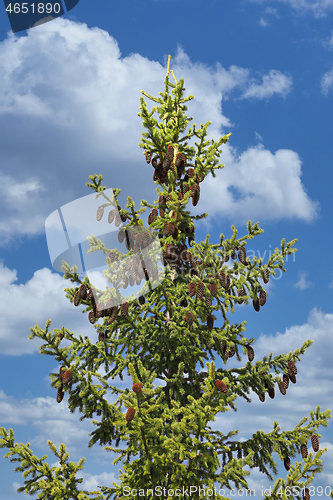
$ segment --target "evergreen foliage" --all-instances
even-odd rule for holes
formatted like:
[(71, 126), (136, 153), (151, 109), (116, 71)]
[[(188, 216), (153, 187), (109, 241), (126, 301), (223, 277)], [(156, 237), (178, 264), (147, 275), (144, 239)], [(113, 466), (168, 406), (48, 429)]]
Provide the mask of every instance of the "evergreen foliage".
[[(107, 305), (100, 311), (92, 292), (94, 288), (87, 277), (81, 282), (76, 267), (63, 262), (64, 277), (76, 286), (65, 289), (66, 297), (77, 306), (82, 305), (97, 334), (96, 344), (66, 329), (49, 331), (51, 320), (47, 321), (45, 329), (35, 325), (29, 338), (38, 337), (44, 341), (39, 353), (53, 356), (60, 364), (59, 374), (50, 373), (58, 404), (67, 396), (70, 412), (80, 409), (82, 419), (90, 418), (95, 425), (88, 447), (98, 444), (119, 455), (112, 463), (124, 462), (119, 478), (121, 484), (91, 492), (79, 490), (82, 479), (76, 479), (76, 471), (83, 469), (84, 457), (77, 463), (68, 461), (69, 456), (63, 443), (58, 450), (50, 440), (49, 445), (61, 466), (49, 468), (44, 456), (40, 459), (33, 455), (29, 445), (15, 443), (13, 430), (1, 429), (0, 447), (10, 449), (5, 456), (22, 464), (14, 470), (23, 472), (24, 486), (17, 491), (33, 494), (39, 492), (38, 497), (44, 500), (134, 498), (130, 492), (142, 490), (147, 497), (163, 490), (162, 498), (171, 498), (170, 490), (180, 490), (180, 500), (190, 495), (194, 498), (228, 498), (218, 493), (199, 495), (199, 488), (213, 488), (216, 482), (227, 492), (232, 488), (248, 488), (245, 466), (256, 467), (273, 482), (278, 468), (271, 455), (275, 451), (288, 472), (285, 478), (278, 478), (266, 499), (309, 498), (313, 478), (322, 468), (321, 456), (327, 449), (320, 449), (318, 427), (328, 425), (330, 409), (322, 413), (318, 407), (300, 422), (293, 430), (283, 432), (275, 420), (271, 432), (257, 431), (250, 439), (241, 442), (233, 439), (238, 430), (213, 430), (208, 424), (230, 409), (237, 411), (236, 400), (243, 397), (250, 404), (250, 388), (264, 403), (266, 391), (273, 398), (276, 383), (284, 396), (289, 397), (289, 381), (296, 383), (296, 363), (313, 341), (309, 340), (293, 352), (273, 357), (273, 353), (255, 362), (254, 339), (243, 336), (246, 321), (232, 325), (226, 316), (245, 301), (259, 311), (269, 297), (259, 280), (263, 279), (265, 284), (278, 268), (284, 271), (284, 258), (297, 250), (293, 246), (297, 239), (287, 243), (284, 238), (265, 264), (262, 259), (246, 257), (246, 243), (263, 232), (258, 223), (247, 222), (247, 233), (240, 237), (236, 228), (231, 225), (231, 236), (227, 239), (221, 232), (219, 244), (209, 243), (210, 234), (200, 244), (196, 243), (194, 221), (206, 217), (206, 213), (194, 217), (186, 208), (191, 198), (193, 207), (199, 202), (200, 184), (210, 172), (216, 178), (215, 170), (223, 168), (218, 162), (221, 152), (218, 147), (227, 142), (231, 133), (217, 140), (206, 141), (208, 122), (196, 130), (195, 124), (181, 137), (192, 118), (186, 118), (186, 104), (193, 96), (184, 97), (184, 79), (177, 81), (171, 69), (175, 84), (169, 82), (171, 56), (169, 56), (164, 90), (158, 98), (142, 93), (157, 104), (150, 113), (142, 96), (139, 115), (146, 130), (139, 145), (144, 151), (146, 163), (152, 166), (159, 198), (154, 206), (142, 199), (142, 209), (136, 210), (132, 199), (128, 197), (127, 210), (120, 207), (117, 198), (121, 190), (113, 189), (113, 197), (99, 207), (96, 217), (100, 221), (109, 205), (114, 207), (108, 214), (109, 221), (127, 222), (120, 238), (125, 239), (129, 255), (139, 254), (150, 233), (144, 230), (140, 214), (150, 207), (149, 231), (158, 236), (163, 252), (165, 277), (161, 285), (153, 289), (146, 282), (144, 296), (115, 307), (112, 294), (97, 297)], [(95, 236), (89, 238), (92, 251), (101, 250), (108, 255), (108, 267), (121, 255), (112, 254)], [(122, 390), (112, 383), (113, 378), (127, 370), (134, 386)], [(87, 186), (103, 197), (106, 187), (101, 186), (102, 175), (91, 175)], [(242, 362), (241, 353), (249, 357), (244, 367), (227, 369), (227, 362), (234, 354)], [(147, 270), (142, 262), (131, 272), (147, 279)], [(111, 405), (104, 396), (108, 393), (117, 395), (116, 401)], [(215, 368), (215, 355), (223, 360), (223, 368)], [(155, 378), (164, 379), (166, 386), (154, 387)], [(191, 148), (186, 141), (195, 136), (199, 141)], [(207, 372), (197, 372), (197, 364), (203, 367), (206, 360)], [(69, 347), (60, 347), (63, 337), (71, 343)], [(306, 444), (310, 438), (315, 452), (308, 451)], [(130, 228), (139, 230), (130, 242)], [(220, 312), (224, 325), (215, 326)], [(103, 365), (106, 373), (103, 377), (98, 371)], [(152, 117), (157, 112), (161, 122)], [(232, 267), (226, 264), (232, 257)]]

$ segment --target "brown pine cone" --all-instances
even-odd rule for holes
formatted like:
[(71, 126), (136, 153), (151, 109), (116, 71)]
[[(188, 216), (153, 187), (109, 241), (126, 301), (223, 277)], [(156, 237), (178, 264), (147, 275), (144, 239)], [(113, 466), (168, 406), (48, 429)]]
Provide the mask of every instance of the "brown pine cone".
[(251, 363), (252, 362), (255, 356), (254, 351), (252, 347), (253, 346), (247, 346), (247, 351), (248, 359)]
[(261, 394), (259, 394), (259, 398), (261, 402), (264, 402), (265, 400), (265, 393)]
[(232, 250), (232, 251), (231, 257), (234, 261), (237, 257), (236, 249), (234, 247)]
[(210, 332), (213, 328), (214, 324), (214, 317), (210, 314), (206, 316), (207, 323), (207, 327)]
[(189, 168), (188, 173), (189, 178), (194, 178), (195, 176), (195, 170), (193, 168)]
[(262, 277), (265, 284), (267, 284), (269, 280), (269, 270), (270, 269), (266, 268), (262, 271)]
[(87, 288), (86, 283), (85, 285), (84, 283), (80, 285), (79, 290), (79, 295), (80, 299), (85, 300), (87, 299)]
[(78, 306), (80, 304), (81, 298), (80, 300), (79, 290), (75, 293), (74, 297), (74, 301), (73, 301), (75, 306)]
[(289, 378), (292, 383), (295, 384), (296, 384), (296, 377), (293, 373), (289, 373), (289, 370), (288, 372)]
[[(241, 297), (246, 295), (246, 293), (244, 289), (242, 288), (238, 290), (238, 297)], [(241, 304), (245, 301), (243, 300), (239, 300), (238, 303)]]
[(133, 393), (134, 391), (137, 395), (138, 394), (142, 391), (142, 387), (141, 383), (138, 382), (136, 383), (132, 386)]
[(238, 254), (239, 260), (243, 265), (247, 265), (246, 256), (246, 250), (244, 246), (241, 246), (239, 249)]
[(285, 387), (285, 389), (288, 389), (289, 385), (289, 378), (288, 374), (285, 374), (284, 372), (283, 377), (283, 383)]
[(315, 434), (314, 433), (311, 437), (312, 449), (313, 447), (314, 452), (317, 452), (319, 449), (319, 440), (317, 435)]
[(196, 286), (194, 282), (190, 282), (188, 286), (189, 290), (189, 293), (190, 297), (194, 296), (196, 292)]
[(128, 312), (129, 304), (128, 302), (125, 302), (121, 304), (121, 315), (122, 317), (126, 317)]
[(145, 152), (145, 157), (147, 164), (150, 164), (151, 158), (151, 153), (148, 151)]
[(211, 307), (212, 305), (212, 298), (210, 297), (205, 297), (205, 304), (207, 307)]
[(307, 446), (306, 444), (302, 444), (301, 447), (301, 454), (303, 459), (307, 457), (308, 455), (308, 451)]
[(94, 324), (96, 322), (97, 318), (95, 316), (93, 311), (90, 311), (88, 315), (88, 318), (91, 324)]
[(136, 410), (132, 407), (128, 408), (128, 409), (126, 413), (126, 420), (128, 423), (132, 421), (135, 415)]
[(190, 327), (193, 325), (193, 313), (190, 311), (189, 310), (186, 314), (186, 321)]
[(290, 459), (291, 458), (287, 457), (284, 460), (284, 466), (287, 471), (289, 471), (290, 467)]
[(64, 394), (62, 387), (63, 386), (61, 386), (57, 388), (57, 394), (56, 399), (57, 403), (59, 403), (63, 400)]
[(257, 299), (253, 299), (253, 306), (255, 310), (255, 311), (259, 312), (260, 308), (260, 303), (259, 298), (255, 298)]
[(297, 373), (297, 368), (295, 362), (291, 360), (288, 361), (288, 365), (289, 371), (290, 369), (292, 373), (296, 375)]
[(278, 384), (279, 389), (282, 395), (285, 395), (286, 393), (286, 389), (284, 384), (283, 381), (279, 381)]
[(204, 292), (204, 284), (201, 282), (200, 281), (197, 285), (196, 292), (199, 299), (202, 299)]
[(216, 297), (217, 293), (217, 287), (216, 283), (212, 283), (209, 288), (210, 290), (210, 294), (211, 292), (212, 297)]
[(65, 371), (63, 375), (62, 381), (63, 385), (65, 385), (71, 381), (72, 379), (72, 371), (69, 369)]
[(229, 392), (228, 391), (228, 388), (224, 382), (220, 380), (218, 380), (215, 382), (215, 386), (220, 392), (225, 393)]
[(104, 340), (105, 339), (105, 335), (104, 332), (100, 332), (98, 336), (98, 340), (99, 342)]
[(274, 399), (275, 395), (275, 388), (273, 387), (269, 389), (268, 392), (270, 398), (273, 399)]
[(267, 296), (267, 294), (265, 290), (261, 290), (259, 296), (259, 300), (260, 306), (264, 306), (266, 302)]

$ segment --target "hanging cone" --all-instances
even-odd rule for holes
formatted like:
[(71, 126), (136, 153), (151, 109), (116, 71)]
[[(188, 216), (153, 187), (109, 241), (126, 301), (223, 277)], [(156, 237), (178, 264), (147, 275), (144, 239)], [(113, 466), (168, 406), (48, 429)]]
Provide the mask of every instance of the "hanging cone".
[(135, 415), (136, 410), (132, 407), (128, 408), (128, 409), (126, 413), (126, 420), (128, 423), (132, 421)]
[(266, 268), (262, 271), (262, 277), (265, 284), (267, 284), (269, 280), (269, 270), (270, 269)]
[(174, 234), (176, 229), (174, 224), (173, 222), (169, 222), (167, 225), (167, 229), (168, 233), (166, 234), (171, 235), (173, 235)]
[(145, 304), (145, 297), (144, 296), (140, 296), (138, 300), (140, 301), (138, 302), (142, 305)]
[(209, 288), (210, 290), (211, 295), (214, 297), (216, 297), (217, 293), (217, 287), (216, 283), (212, 283)]
[(288, 389), (289, 385), (289, 378), (288, 374), (285, 374), (284, 372), (283, 377), (283, 383), (285, 387), (285, 389)]
[(114, 209), (110, 211), (108, 215), (108, 222), (110, 225), (113, 221), (115, 217), (115, 211)]
[(129, 304), (128, 302), (125, 302), (121, 304), (121, 315), (122, 317), (126, 317), (128, 312)]
[(275, 388), (273, 387), (269, 389), (268, 392), (270, 398), (273, 399), (274, 399), (275, 395)]
[(303, 500), (310, 500), (310, 495), (309, 490), (308, 488), (304, 488), (303, 493)]
[(173, 161), (174, 157), (174, 149), (173, 145), (169, 145), (167, 148), (167, 155), (166, 155), (170, 163)]
[(211, 307), (212, 305), (212, 298), (210, 297), (205, 297), (205, 304), (207, 307)]
[(74, 305), (77, 306), (80, 304), (80, 300), (81, 300), (80, 298), (79, 291), (77, 291), (74, 296)]
[(118, 240), (120, 244), (122, 244), (124, 240), (125, 236), (125, 233), (123, 229), (121, 229), (118, 233)]
[(61, 366), (59, 370), (59, 377), (61, 381), (63, 381), (63, 377), (66, 370), (66, 367), (62, 366)]
[(210, 314), (206, 316), (206, 321), (208, 330), (211, 331), (213, 329), (214, 323), (214, 317)]
[(158, 168), (158, 164), (157, 161), (159, 157), (157, 156), (155, 156), (152, 160), (151, 162), (155, 170), (156, 169)]
[(145, 157), (147, 164), (150, 164), (151, 160), (151, 154), (148, 150), (145, 154)]
[(96, 322), (96, 318), (93, 312), (94, 311), (90, 311), (88, 315), (88, 318), (91, 324), (94, 324)]
[(279, 389), (282, 395), (285, 395), (286, 393), (286, 389), (284, 384), (283, 381), (279, 381), (278, 384)]
[(193, 168), (189, 168), (188, 173), (189, 178), (194, 178), (195, 176), (195, 172)]
[(190, 297), (194, 296), (196, 292), (196, 286), (194, 282), (190, 282), (188, 286), (189, 292)]
[(253, 299), (253, 306), (255, 310), (255, 311), (259, 312), (260, 308), (260, 303), (259, 298), (255, 298), (257, 299)]
[(319, 443), (318, 436), (315, 434), (314, 433), (311, 437), (312, 449), (313, 447), (314, 452), (317, 452), (319, 449)]
[[(244, 289), (242, 288), (238, 290), (238, 297), (241, 297), (246, 295), (246, 293)], [(243, 300), (239, 300), (238, 303), (241, 304), (245, 301)]]
[(99, 342), (104, 340), (105, 339), (105, 335), (104, 332), (100, 332), (98, 336), (98, 340)]
[(251, 363), (252, 362), (255, 356), (254, 351), (252, 347), (253, 346), (247, 346), (247, 351), (248, 359)]
[(289, 471), (290, 467), (290, 458), (288, 457), (284, 459), (284, 466), (287, 471)]
[(133, 392), (136, 392), (134, 393), (138, 394), (142, 391), (142, 387), (141, 383), (137, 382), (139, 383), (135, 383), (132, 388)]
[(72, 379), (72, 371), (69, 369), (65, 371), (63, 377), (62, 381), (63, 385), (65, 385), (71, 381)]
[(98, 207), (96, 215), (96, 220), (99, 221), (101, 220), (104, 214), (104, 207), (100, 206), (102, 207)]
[(233, 250), (231, 256), (231, 257), (234, 261), (237, 257), (236, 249), (235, 248), (231, 249)]
[(200, 187), (199, 185), (195, 185), (198, 187), (196, 187), (196, 191), (192, 199), (192, 205), (195, 206), (197, 205), (200, 198)]
[(302, 444), (301, 447), (301, 454), (303, 459), (307, 457), (308, 455), (308, 451), (307, 446), (306, 444)]
[(293, 384), (296, 384), (296, 376), (294, 374), (290, 374), (288, 373), (290, 380)]
[(202, 299), (204, 292), (204, 284), (201, 282), (200, 281), (197, 285), (196, 292), (199, 299)]
[(62, 391), (62, 387), (58, 387), (57, 389), (57, 393), (56, 398), (57, 403), (59, 403), (63, 400), (64, 394), (63, 389)]
[(160, 208), (159, 211), (159, 215), (160, 217), (164, 217), (165, 215), (165, 210)]
[(265, 400), (265, 393), (261, 394), (259, 394), (259, 398), (261, 402), (264, 402)]
[(86, 300), (87, 296), (87, 288), (86, 283), (85, 285), (84, 283), (80, 285), (79, 289), (79, 293), (80, 299), (85, 300)]
[(220, 392), (225, 393), (229, 392), (228, 391), (228, 388), (224, 382), (220, 380), (218, 380), (215, 382), (215, 386)]
[(243, 265), (247, 265), (246, 256), (246, 250), (244, 246), (243, 246), (239, 248), (238, 254), (239, 260)]
[(121, 215), (120, 216), (122, 222), (126, 222), (127, 218), (127, 215), (125, 214)]
[(267, 296), (267, 294), (265, 290), (261, 290), (259, 296), (259, 300), (260, 306), (264, 306), (266, 302)]
[(193, 313), (190, 311), (189, 310), (186, 314), (186, 320), (187, 324), (191, 327), (193, 324)]
[(288, 361), (288, 366), (289, 370), (291, 370), (293, 374), (297, 375), (297, 368), (295, 362), (291, 360)]
[(159, 207), (163, 207), (166, 203), (166, 200), (164, 195), (160, 195), (158, 201), (158, 203)]
[(181, 186), (181, 192), (184, 197), (185, 195), (189, 190), (189, 187), (187, 183), (183, 182)]

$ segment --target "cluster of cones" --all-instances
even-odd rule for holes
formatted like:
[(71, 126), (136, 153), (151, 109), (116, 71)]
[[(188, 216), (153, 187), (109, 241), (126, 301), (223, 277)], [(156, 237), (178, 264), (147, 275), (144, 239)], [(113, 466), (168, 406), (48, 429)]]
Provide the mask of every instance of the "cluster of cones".
[[(289, 380), (294, 384), (296, 383), (296, 379), (297, 369), (295, 362), (289, 359), (288, 364), (288, 372), (283, 374), (283, 379), (278, 382), (278, 386), (280, 391), (282, 395), (285, 395), (287, 390), (289, 386)], [(264, 384), (268, 392), (270, 398), (274, 400), (275, 394), (275, 390), (274, 385), (272, 388), (264, 378)], [(265, 392), (259, 395), (260, 401), (265, 402)], [(267, 377), (267, 372), (264, 372), (262, 376)]]

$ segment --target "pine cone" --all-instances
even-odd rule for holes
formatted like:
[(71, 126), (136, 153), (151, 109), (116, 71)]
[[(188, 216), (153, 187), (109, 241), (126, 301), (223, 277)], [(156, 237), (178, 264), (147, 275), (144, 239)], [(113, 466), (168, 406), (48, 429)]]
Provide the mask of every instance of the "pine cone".
[(303, 499), (306, 500), (310, 500), (310, 495), (309, 490), (308, 488), (304, 488), (303, 493)]
[(57, 403), (59, 403), (63, 400), (64, 394), (63, 389), (62, 391), (62, 386), (61, 386), (57, 388), (57, 392), (56, 399)]
[(85, 285), (84, 283), (80, 285), (79, 290), (79, 295), (80, 299), (85, 300), (86, 300), (87, 296), (87, 288), (86, 283)]
[(283, 377), (283, 382), (285, 389), (288, 389), (289, 385), (289, 378), (288, 374), (285, 374), (284, 372)]
[(65, 385), (72, 380), (72, 371), (69, 369), (65, 371), (63, 377), (62, 381), (63, 385)]
[(125, 302), (121, 304), (121, 315), (122, 317), (126, 317), (128, 312), (128, 308), (129, 306), (128, 302)]
[(153, 208), (150, 215), (151, 215), (151, 220), (152, 222), (156, 222), (158, 214), (158, 212), (156, 208)]
[(214, 297), (216, 297), (217, 293), (217, 287), (216, 283), (212, 283), (209, 288), (210, 290), (211, 295)]
[(134, 393), (138, 394), (142, 391), (142, 387), (141, 383), (137, 382), (139, 383), (135, 383), (132, 388), (133, 392), (136, 392)]
[(118, 240), (120, 244), (122, 244), (124, 240), (125, 236), (125, 233), (123, 229), (121, 229), (118, 233)]
[(167, 157), (170, 163), (173, 162), (174, 156), (174, 147), (173, 145), (169, 145), (167, 148)]
[(255, 298), (257, 299), (253, 299), (253, 306), (255, 310), (255, 311), (259, 312), (260, 308), (260, 303), (259, 298)]
[(301, 454), (303, 459), (307, 457), (308, 455), (308, 451), (307, 446), (306, 444), (302, 444), (301, 447)]
[(267, 284), (269, 280), (269, 270), (270, 269), (266, 268), (262, 271), (262, 277), (265, 284)]
[(205, 297), (205, 304), (207, 307), (211, 307), (212, 305), (212, 298), (210, 297)]
[(190, 297), (194, 296), (196, 292), (196, 286), (194, 282), (190, 282), (188, 286), (189, 292)]
[(99, 221), (101, 220), (104, 214), (104, 207), (100, 206), (101, 207), (98, 207), (96, 215), (96, 220)]
[(148, 150), (146, 153), (145, 151), (145, 158), (148, 165), (151, 161), (151, 154)]
[[(246, 293), (244, 289), (242, 288), (238, 290), (238, 297), (241, 297), (246, 295)], [(245, 301), (243, 300), (239, 300), (238, 303), (241, 304)]]
[(156, 156), (152, 159), (152, 161), (151, 162), (155, 170), (158, 168), (158, 164), (157, 159), (160, 157)]
[(115, 320), (117, 316), (118, 311), (118, 307), (116, 306), (115, 306), (112, 308), (112, 312), (109, 318), (108, 323), (109, 325), (113, 323)]
[(313, 447), (314, 452), (317, 452), (319, 449), (319, 443), (318, 436), (315, 434), (314, 433), (311, 437), (312, 449)]
[(128, 409), (126, 413), (126, 420), (128, 423), (132, 421), (135, 415), (136, 410), (132, 407), (128, 408)]
[(143, 233), (142, 240), (142, 249), (144, 249), (148, 247), (150, 245), (151, 241), (150, 235), (148, 231), (146, 231)]
[(270, 398), (273, 399), (274, 399), (275, 395), (275, 388), (273, 387), (269, 389), (268, 392)]
[(224, 382), (220, 380), (218, 380), (215, 382), (215, 386), (220, 392), (225, 393), (229, 392), (228, 391), (228, 388)]
[(284, 466), (287, 471), (289, 471), (290, 467), (290, 459), (291, 458), (287, 457), (284, 460)]
[(261, 394), (259, 394), (259, 398), (261, 402), (264, 402), (265, 400), (265, 393)]
[(289, 371), (288, 373), (290, 381), (294, 384), (296, 384), (296, 376), (292, 373), (289, 374)]
[(196, 292), (199, 299), (202, 299), (204, 292), (204, 283), (200, 282), (197, 285)]
[(164, 195), (160, 195), (158, 200), (158, 204), (160, 208), (161, 207), (165, 206), (166, 202), (165, 196)]
[(237, 257), (236, 249), (234, 247), (232, 250), (232, 251), (231, 257), (234, 261)]
[(80, 300), (81, 300), (80, 298), (79, 291), (77, 291), (74, 296), (74, 305), (77, 306), (80, 304)]
[(145, 304), (145, 297), (144, 296), (140, 296), (138, 300), (140, 301), (138, 302), (142, 305)]
[(187, 183), (185, 182), (184, 181), (181, 185), (181, 192), (184, 197), (185, 195), (189, 190), (189, 187)]
[(214, 317), (210, 314), (206, 316), (207, 323), (207, 327), (210, 332), (213, 328), (214, 324)]
[(99, 342), (104, 340), (105, 339), (105, 335), (104, 332), (100, 332), (98, 336), (98, 340)]
[(288, 361), (288, 367), (290, 371), (291, 369), (291, 371), (295, 376), (297, 373), (297, 368), (295, 362), (291, 360)]
[(261, 290), (259, 296), (259, 302), (260, 306), (264, 306), (266, 302), (267, 296), (267, 294), (265, 290)]
[(286, 389), (284, 384), (283, 381), (279, 381), (278, 384), (279, 389), (282, 395), (285, 395), (286, 393)]
[(90, 311), (88, 315), (88, 318), (91, 324), (94, 324), (96, 322), (96, 318), (93, 311)]
[(243, 265), (247, 265), (246, 256), (246, 250), (244, 246), (241, 246), (239, 249), (238, 254), (239, 260)]
[(108, 222), (110, 225), (113, 221), (115, 216), (115, 211), (113, 210), (111, 210), (108, 215)]
[(188, 171), (188, 175), (190, 179), (191, 177), (191, 179), (195, 177), (195, 170), (193, 168), (189, 168)]
[(247, 351), (248, 359), (251, 363), (252, 362), (255, 356), (254, 351), (252, 347), (253, 346), (247, 346), (247, 349), (248, 353)]
[(189, 326), (192, 327), (193, 323), (193, 313), (190, 311), (189, 310), (186, 314), (186, 321)]

